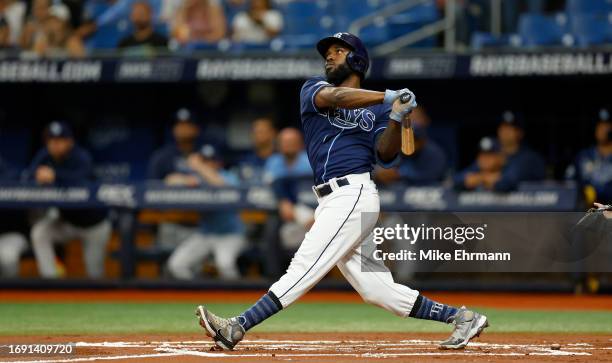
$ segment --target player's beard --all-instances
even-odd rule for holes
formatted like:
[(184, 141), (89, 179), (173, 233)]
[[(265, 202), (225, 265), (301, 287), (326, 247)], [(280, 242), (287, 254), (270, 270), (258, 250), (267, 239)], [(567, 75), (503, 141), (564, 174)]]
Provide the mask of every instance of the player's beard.
[(344, 63), (337, 66), (336, 68), (329, 71), (326, 70), (326, 75), (327, 81), (335, 85), (339, 85), (350, 76), (353, 72), (346, 63)]

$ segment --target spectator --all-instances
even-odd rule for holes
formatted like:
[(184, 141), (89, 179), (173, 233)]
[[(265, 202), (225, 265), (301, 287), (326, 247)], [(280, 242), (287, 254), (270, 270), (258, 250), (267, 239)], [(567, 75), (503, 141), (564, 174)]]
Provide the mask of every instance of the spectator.
[(4, 17), (0, 17), (0, 50), (5, 50), (10, 49), (12, 48), (10, 40), (10, 28), (5, 18)]
[(252, 125), (251, 134), (253, 145), (253, 150), (248, 153), (242, 160), (239, 165), (241, 178), (246, 181), (256, 181), (261, 180), (265, 164), (269, 158), (275, 151), (275, 140), (277, 135), (277, 131), (272, 120), (266, 117), (255, 119)]
[(134, 30), (132, 34), (124, 38), (119, 42), (118, 47), (123, 49), (130, 48), (130, 53), (134, 53), (138, 55), (151, 55), (155, 53), (155, 49), (167, 48), (168, 41), (166, 37), (154, 31), (152, 16), (152, 9), (148, 2), (144, 1), (137, 1), (132, 5), (132, 9), (130, 17)]
[(232, 24), (233, 40), (237, 42), (258, 43), (264, 43), (269, 41), (279, 34), (283, 26), (283, 18), (280, 12), (271, 8), (270, 0), (251, 0), (249, 10), (240, 12), (234, 17)]
[(298, 203), (296, 186), (299, 179), (312, 176), (312, 170), (305, 151), (301, 132), (294, 128), (285, 128), (279, 133), (278, 140), (279, 152), (271, 156), (266, 163), (264, 170), (264, 180), (271, 184), (278, 202), (279, 214), (283, 223), (280, 232), (283, 245), (288, 248), (297, 248), (303, 239), (304, 235), (314, 221), (314, 210), (308, 206)]
[[(20, 210), (0, 210), (0, 277), (17, 277), (19, 272), (19, 265), (20, 257), (27, 249), (27, 242), (24, 236), (27, 230), (27, 219), (25, 213)], [(0, 158), (0, 182), (5, 182), (15, 180), (15, 174)]]
[(403, 156), (400, 164), (397, 168), (386, 169), (379, 167), (376, 168), (376, 180), (384, 184), (389, 184), (398, 181), (398, 180), (411, 185), (426, 185), (440, 182), (444, 179), (447, 168), (447, 158), (442, 148), (433, 141), (427, 138), (426, 128), (416, 125), (414, 126), (415, 146), (415, 153), (410, 156)]
[[(34, 224), (31, 233), (31, 239), (40, 274), (43, 278), (55, 278), (61, 276), (56, 268), (56, 257), (53, 247), (53, 243), (65, 243), (73, 239), (78, 238), (82, 240), (86, 271), (90, 278), (103, 278), (106, 247), (111, 235), (111, 225), (107, 218), (107, 212), (103, 210), (81, 209), (60, 209), (49, 211), (46, 216)], [(27, 180), (36, 182), (38, 185), (63, 187), (85, 185), (93, 181), (92, 159), (87, 151), (75, 145), (73, 134), (69, 126), (63, 122), (52, 122), (46, 130), (45, 135), (46, 146), (37, 153), (25, 175)]]
[(0, 18), (4, 19), (8, 28), (8, 32), (9, 36), (7, 44), (12, 47), (18, 45), (22, 30), (26, 11), (26, 3), (22, 1), (12, 0), (0, 0)]
[(175, 19), (172, 29), (173, 36), (179, 43), (184, 44), (190, 42), (216, 43), (226, 36), (227, 28), (226, 20), (223, 9), (218, 0), (185, 0)]
[(502, 116), (502, 120), (499, 125), (497, 131), (497, 135), (501, 152), (506, 159), (503, 173), (495, 185), (495, 190), (502, 191), (506, 191), (516, 189), (519, 183), (525, 181), (537, 181), (545, 179), (545, 163), (542, 157), (522, 143), (524, 133), (522, 123), (520, 118), (510, 111), (505, 111)]
[(479, 189), (494, 190), (496, 184), (499, 180), (503, 170), (505, 161), (504, 157), (492, 138), (486, 137), (479, 142), (479, 152), (476, 161), (467, 168), (455, 175), (454, 182), (456, 188), (470, 190)]
[[(195, 233), (182, 242), (171, 255), (168, 261), (168, 270), (174, 278), (183, 279), (194, 279), (201, 271), (205, 260), (212, 252), (214, 256), (218, 274), (225, 279), (239, 279), (239, 274), (236, 262), (239, 255), (245, 245), (244, 229), (237, 212), (225, 212), (213, 211), (202, 213), (199, 231)], [(240, 183), (234, 175), (222, 169), (222, 163), (219, 153), (214, 146), (207, 144), (201, 148), (200, 153), (196, 153), (189, 156), (187, 164), (193, 170), (198, 181), (197, 185), (217, 187), (228, 186), (236, 186)]]
[(570, 170), (570, 176), (574, 177), (583, 189), (587, 204), (591, 204), (595, 200), (599, 200), (605, 203), (610, 203), (612, 200), (612, 123), (609, 112), (603, 108), (599, 113), (599, 119), (595, 127), (595, 136), (596, 144), (593, 146), (581, 151), (578, 155), (574, 164), (573, 170)]
[(27, 23), (22, 42), (22, 46), (39, 56), (48, 57), (67, 57), (65, 56), (77, 57), (84, 56), (85, 52), (83, 45), (79, 42), (77, 38), (71, 36), (70, 17), (70, 13), (68, 7), (60, 3), (48, 6), (48, 0), (37, 0), (34, 4), (34, 19)]

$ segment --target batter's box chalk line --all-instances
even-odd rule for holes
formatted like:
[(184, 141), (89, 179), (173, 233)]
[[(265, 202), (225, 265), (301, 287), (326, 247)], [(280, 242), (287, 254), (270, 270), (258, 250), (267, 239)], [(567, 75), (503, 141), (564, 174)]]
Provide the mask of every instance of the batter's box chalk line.
[[(285, 340), (255, 339), (242, 341), (239, 347), (265, 352), (254, 352), (239, 349), (232, 352), (215, 352), (207, 351), (212, 345), (211, 340), (183, 341), (133, 341), (76, 342), (76, 348), (115, 348), (119, 350), (116, 355), (93, 356), (81, 357), (76, 356), (48, 359), (20, 360), (20, 362), (37, 363), (47, 362), (52, 363), (63, 363), (114, 360), (141, 360), (149, 358), (160, 358), (182, 356), (192, 356), (213, 358), (268, 357), (297, 358), (353, 357), (358, 358), (389, 358), (431, 356), (559, 356), (591, 356), (593, 351), (612, 349), (612, 347), (596, 347), (587, 343), (569, 343), (557, 350), (551, 349), (550, 344), (504, 344), (480, 342), (472, 342), (466, 351), (441, 351), (437, 349), (438, 341), (426, 340), (399, 340), (395, 341), (383, 340)], [(151, 353), (140, 353), (129, 354), (129, 349), (147, 349), (151, 349)]]

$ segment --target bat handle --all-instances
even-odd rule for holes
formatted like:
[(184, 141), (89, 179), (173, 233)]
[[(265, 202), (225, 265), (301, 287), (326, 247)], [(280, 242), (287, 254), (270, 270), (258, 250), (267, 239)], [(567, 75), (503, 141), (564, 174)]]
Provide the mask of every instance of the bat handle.
[(407, 103), (411, 101), (412, 99), (412, 95), (408, 93), (402, 93), (399, 98), (401, 103)]

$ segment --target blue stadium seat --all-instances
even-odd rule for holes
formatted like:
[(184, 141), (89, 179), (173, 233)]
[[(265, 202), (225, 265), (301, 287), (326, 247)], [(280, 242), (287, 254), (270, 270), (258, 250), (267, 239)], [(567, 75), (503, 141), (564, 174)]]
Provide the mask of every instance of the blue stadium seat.
[[(396, 15), (389, 17), (388, 22), (388, 36), (392, 39), (406, 34), (418, 29), (440, 18), (434, 1), (427, 1), (427, 2), (414, 7)], [(418, 46), (431, 47), (435, 45), (435, 37), (430, 37), (413, 45)]]
[(612, 1), (608, 0), (566, 0), (566, 12), (570, 15), (574, 15), (586, 13), (597, 13), (602, 14), (607, 13), (612, 11)]
[(344, 16), (348, 17), (352, 21), (360, 17), (370, 14), (385, 5), (385, 2), (381, 0), (351, 0), (349, 1), (334, 1), (332, 6), (330, 10), (337, 16)]
[(296, 0), (290, 2), (282, 9), (286, 20), (283, 34), (288, 35), (317, 34), (320, 26), (320, 19), (324, 14), (320, 5), (318, 5), (316, 1), (302, 0)]
[(570, 23), (571, 32), (577, 46), (585, 47), (593, 45), (605, 44), (610, 41), (609, 35), (612, 30), (612, 26), (609, 21), (607, 16), (603, 16), (600, 14), (591, 13), (589, 14), (579, 14), (571, 16)]
[(497, 36), (490, 33), (482, 32), (475, 32), (471, 38), (471, 46), (473, 50), (481, 50), (487, 48), (491, 48), (509, 46), (510, 44), (510, 35), (505, 34), (500, 36)]
[(366, 45), (369, 46), (380, 44), (384, 42), (389, 39), (389, 31), (385, 22), (381, 24), (375, 24), (368, 26), (364, 28), (359, 32), (359, 36)]
[(563, 28), (555, 17), (553, 17), (537, 14), (521, 14), (519, 21), (519, 34), (521, 38), (522, 46), (526, 46), (531, 47), (536, 46), (557, 45), (561, 45), (564, 33)]
[(139, 128), (130, 128), (125, 126), (117, 127), (106, 127), (100, 126), (90, 130), (88, 137), (88, 147), (94, 160), (95, 170), (97, 175), (101, 180), (112, 181), (143, 180), (146, 176), (149, 159), (155, 148), (155, 139), (152, 129), (143, 127)]

